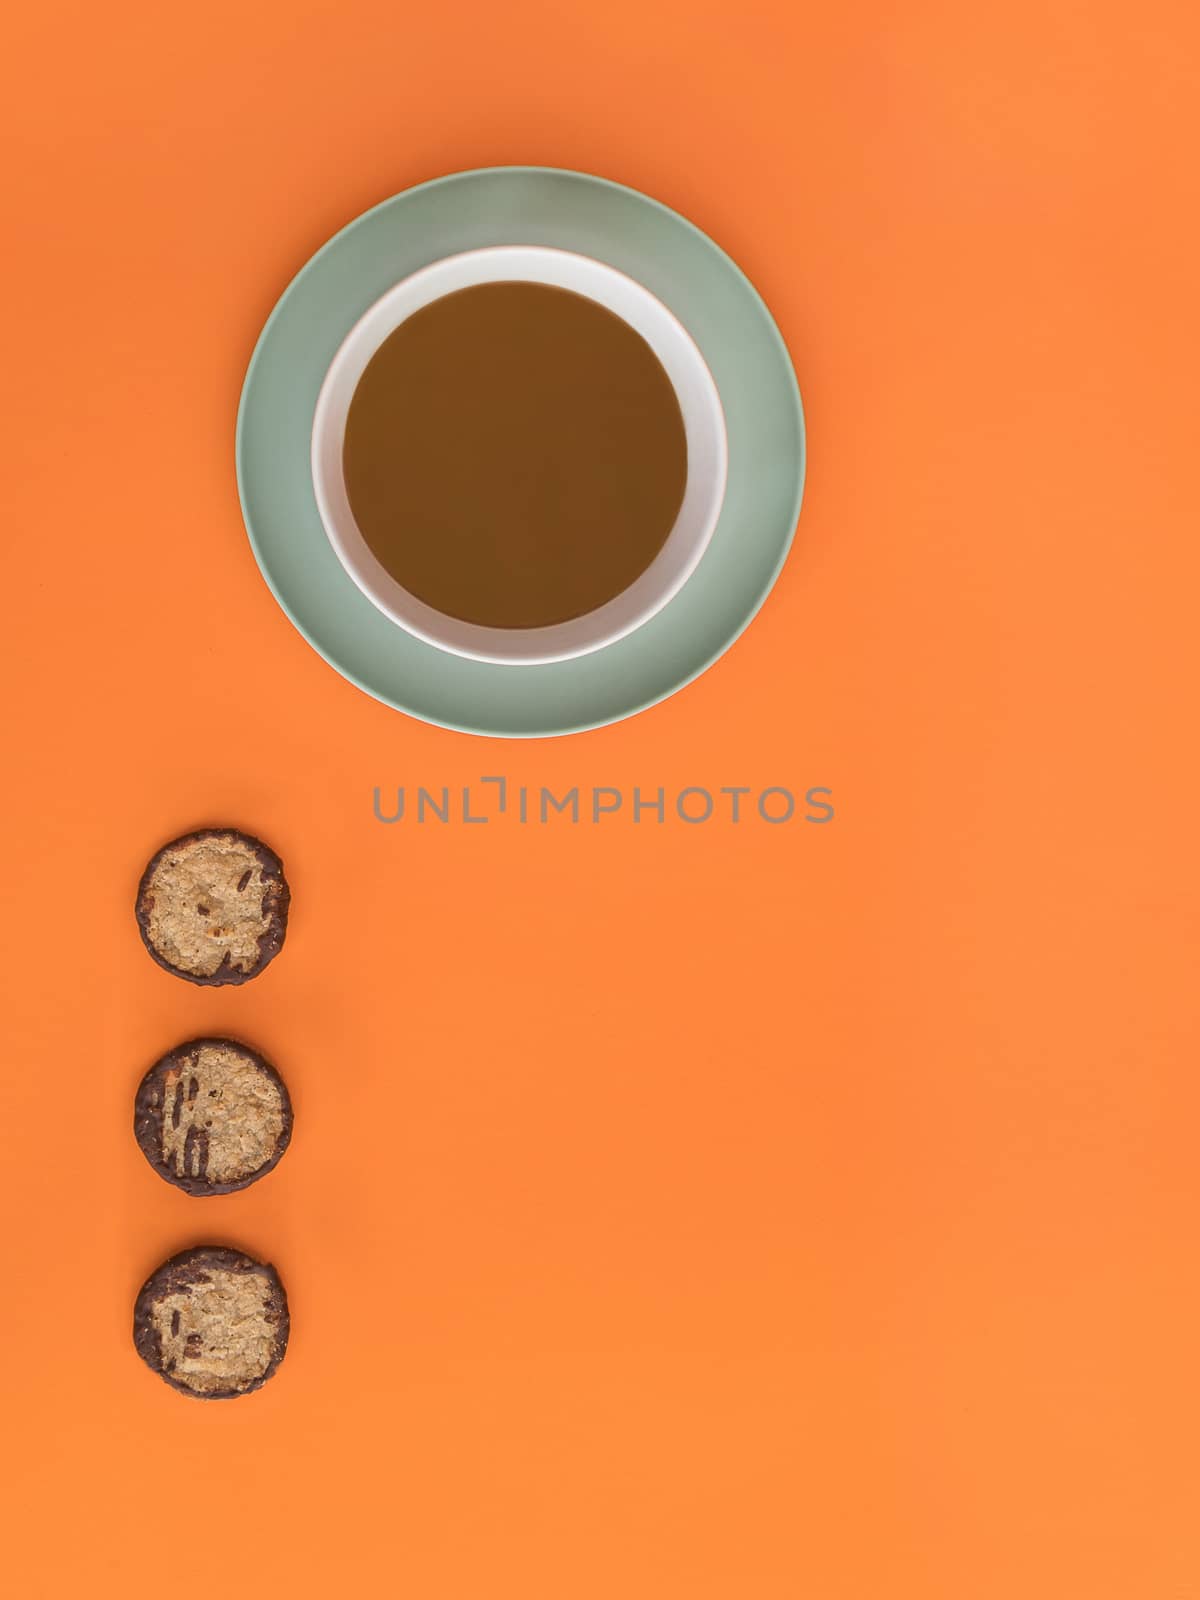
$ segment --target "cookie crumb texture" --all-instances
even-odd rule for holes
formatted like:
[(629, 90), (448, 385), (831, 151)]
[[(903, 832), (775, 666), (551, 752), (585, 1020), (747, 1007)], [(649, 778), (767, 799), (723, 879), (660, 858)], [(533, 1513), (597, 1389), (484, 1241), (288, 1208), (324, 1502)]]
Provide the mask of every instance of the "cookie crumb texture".
[(138, 1144), (150, 1164), (163, 1178), (192, 1195), (216, 1195), (242, 1189), (273, 1168), (287, 1147), (292, 1131), (292, 1109), (285, 1084), (271, 1064), (253, 1050), (230, 1039), (206, 1038), (183, 1043), (156, 1062), (142, 1081), (135, 1100), (134, 1130)]
[(284, 942), (290, 896), (280, 860), (262, 841), (233, 830), (204, 830), (181, 837), (163, 847), (149, 863), (139, 886), (136, 914), (143, 940), (154, 959), (166, 969), (192, 982), (211, 985), (240, 984), (257, 975), (276, 955)]
[(274, 1268), (233, 1249), (201, 1246), (170, 1259), (152, 1275), (139, 1294), (134, 1312), (134, 1342), (139, 1355), (152, 1370), (180, 1392), (202, 1399), (233, 1398), (260, 1388), (274, 1373), (286, 1352), (290, 1320), (283, 1286)]

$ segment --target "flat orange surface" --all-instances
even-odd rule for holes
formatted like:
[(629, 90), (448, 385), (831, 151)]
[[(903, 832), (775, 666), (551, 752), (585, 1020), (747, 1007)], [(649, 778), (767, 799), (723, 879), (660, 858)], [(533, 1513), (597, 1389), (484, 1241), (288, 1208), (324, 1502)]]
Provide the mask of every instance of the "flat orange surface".
[[(0, 1587), (24, 1597), (376, 1594), (462, 1600), (1177, 1600), (1200, 1593), (1200, 1095), (1197, 696), (1198, 133), (1195, 8), (1182, 0), (828, 5), (667, 0), (402, 7), (352, 0), (173, 7), (48, 2), (6, 20), (0, 123), (5, 160), (3, 466), (6, 746), (0, 1162), (3, 1404)], [(797, 543), (779, 586), (745, 639), (685, 694), (622, 726), (555, 742), (485, 742), (419, 725), (355, 692), (295, 634), (259, 578), (240, 521), (231, 453), (238, 389), (259, 326), (292, 273), (333, 230), (386, 194), (447, 170), (515, 161), (590, 169), (656, 194), (707, 229), (755, 278), (789, 340), (806, 398), (812, 463)], [(193, 1032), (225, 1030), (266, 1049), (292, 1085), (297, 1137), (276, 1173), (239, 1197), (191, 1200), (153, 1175), (130, 1135), (133, 1088), (155, 1055)], [(258, 830), (285, 856), (295, 900), (287, 948), (244, 990), (198, 990), (155, 968), (137, 940), (130, 901), (147, 854), (171, 834), (214, 819)], [(210, 1238), (274, 1259), (292, 1296), (294, 1344), (275, 1382), (246, 1401), (206, 1406), (176, 1396), (136, 1360), (128, 1331), (135, 1290), (165, 1254)], [(533, 787), (829, 786), (835, 822), (494, 826), (374, 821), (372, 788), (476, 784), (487, 773)]]

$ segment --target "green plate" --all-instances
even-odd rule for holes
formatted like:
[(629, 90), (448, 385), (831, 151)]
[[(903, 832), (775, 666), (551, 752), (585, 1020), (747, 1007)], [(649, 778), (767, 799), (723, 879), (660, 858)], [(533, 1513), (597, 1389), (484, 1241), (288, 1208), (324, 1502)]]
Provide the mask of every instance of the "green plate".
[[(634, 190), (585, 174), (548, 168), (504, 167), (458, 173), (405, 191), (358, 217), (315, 254), (287, 288), (262, 330), (245, 379), (237, 425), (237, 471), (242, 508), (256, 559), (275, 597), (310, 644), (346, 678), (380, 700), (435, 725), (489, 736), (530, 737), (558, 735), (613, 723), (662, 700), (698, 676), (729, 647), (757, 611), (782, 567), (795, 528), (804, 483), (805, 435), (799, 391), (786, 347), (762, 300), (740, 270), (710, 239), (676, 213)], [(495, 665), (459, 658), (412, 637), (384, 617), (351, 581), (327, 542), (315, 503), (310, 470), (310, 433), (318, 390), (336, 349), (363, 312), (397, 281), (443, 256), (484, 246), (514, 242), (566, 248), (608, 263), (643, 283), (677, 315), (698, 343), (719, 388), (728, 428), (729, 475), (721, 518), (703, 561), (673, 601), (633, 634), (595, 653), (559, 663), (528, 666)]]

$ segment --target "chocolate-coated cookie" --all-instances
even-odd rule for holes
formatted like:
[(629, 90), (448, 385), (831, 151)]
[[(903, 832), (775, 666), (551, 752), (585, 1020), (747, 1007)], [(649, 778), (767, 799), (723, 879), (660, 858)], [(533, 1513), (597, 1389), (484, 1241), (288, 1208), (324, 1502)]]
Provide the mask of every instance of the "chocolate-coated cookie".
[(286, 1295), (275, 1269), (231, 1248), (201, 1247), (178, 1254), (158, 1269), (143, 1286), (135, 1304), (133, 1333), (136, 1350), (149, 1367), (179, 1392), (203, 1399), (233, 1398), (256, 1390), (272, 1376), (285, 1354), (290, 1329)]
[(148, 951), (167, 970), (193, 983), (208, 985), (241, 984), (256, 976), (277, 955), (285, 939), (290, 895), (279, 857), (257, 838), (232, 829), (205, 829), (183, 836), (162, 847), (150, 861), (142, 877), (136, 901), (137, 922)]
[(244, 1188), (274, 1168), (290, 1142), (294, 1117), (287, 1088), (275, 1068), (255, 1050), (228, 1038), (196, 1038), (174, 1048), (153, 1065), (142, 1080), (135, 1099), (134, 1129), (137, 1142), (150, 1165), (167, 1181), (193, 1195), (220, 1195)]

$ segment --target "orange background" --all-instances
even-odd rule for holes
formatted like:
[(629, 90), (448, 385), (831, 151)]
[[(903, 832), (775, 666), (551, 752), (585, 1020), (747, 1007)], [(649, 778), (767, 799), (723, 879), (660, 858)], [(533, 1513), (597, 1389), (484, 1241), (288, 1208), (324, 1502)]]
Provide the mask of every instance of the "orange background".
[[(8, 21), (0, 121), (9, 172), (4, 273), (7, 736), (0, 1153), (5, 1588), (19, 1596), (382, 1593), (436, 1600), (898, 1600), (1164, 1600), (1200, 1594), (1200, 1207), (1197, 955), (1197, 122), (1195, 9), (1179, 0), (828, 5), (667, 0), (404, 7), (353, 0), (171, 7), (48, 2)], [(337, 226), (396, 189), (457, 167), (536, 161), (593, 170), (656, 194), (712, 233), (757, 281), (791, 345), (808, 409), (812, 466), (798, 540), (781, 581), (747, 637), (685, 694), (620, 727), (521, 746), (421, 726), (355, 692), (294, 633), (257, 574), (239, 519), (231, 445), (240, 381), (260, 324), (292, 273)], [(298, 1133), (279, 1171), (240, 1197), (196, 1202), (158, 1181), (131, 1140), (132, 1091), (156, 1054), (198, 1030), (241, 1034), (276, 1058), (295, 1094)], [(165, 837), (214, 819), (259, 830), (285, 856), (296, 906), (286, 950), (243, 991), (188, 987), (149, 962), (131, 918), (138, 871)], [(170, 1393), (132, 1353), (130, 1303), (163, 1256), (207, 1236), (275, 1259), (292, 1296), (294, 1344), (277, 1380), (246, 1402), (204, 1407)], [(466, 784), (489, 772), (532, 785), (829, 785), (838, 811), (832, 826), (382, 827), (370, 815), (373, 786)]]

